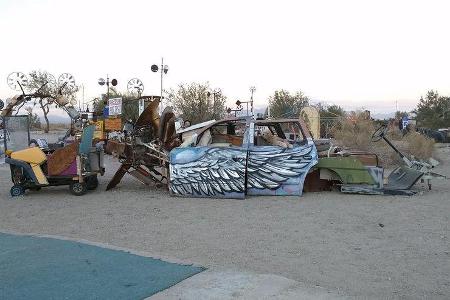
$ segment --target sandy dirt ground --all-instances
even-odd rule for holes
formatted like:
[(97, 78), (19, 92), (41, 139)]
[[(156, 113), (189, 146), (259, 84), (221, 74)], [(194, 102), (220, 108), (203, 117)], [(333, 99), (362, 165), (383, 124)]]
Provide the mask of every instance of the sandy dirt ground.
[[(230, 200), (173, 198), (162, 188), (144, 186), (127, 175), (114, 191), (105, 192), (106, 185), (119, 164), (107, 158), (107, 173), (101, 179), (99, 189), (82, 197), (71, 196), (67, 187), (52, 187), (36, 192), (28, 191), (25, 197), (11, 198), (8, 191), (11, 186), (8, 166), (0, 166), (0, 231), (47, 234), (87, 240), (151, 253), (161, 257), (169, 257), (209, 267), (233, 270), (275, 274), (299, 281), (308, 287), (320, 287), (340, 295), (361, 298), (411, 298), (450, 299), (450, 181), (434, 181), (432, 192), (419, 185), (419, 194), (411, 197), (399, 196), (373, 196), (347, 195), (334, 192), (305, 194), (301, 197), (251, 197), (245, 200)], [(435, 170), (450, 177), (450, 147), (438, 148), (438, 156), (444, 162)]]

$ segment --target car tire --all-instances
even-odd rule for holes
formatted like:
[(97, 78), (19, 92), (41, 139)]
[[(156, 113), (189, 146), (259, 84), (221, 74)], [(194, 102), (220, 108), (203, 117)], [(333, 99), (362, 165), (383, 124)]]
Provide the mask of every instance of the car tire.
[(25, 191), (24, 187), (20, 185), (14, 185), (12, 188), (11, 186), (10, 193), (12, 197), (17, 197), (23, 195), (24, 195)]
[(76, 182), (74, 182), (70, 184), (69, 189), (72, 194), (77, 196), (81, 196), (87, 193), (87, 187), (86, 183)]

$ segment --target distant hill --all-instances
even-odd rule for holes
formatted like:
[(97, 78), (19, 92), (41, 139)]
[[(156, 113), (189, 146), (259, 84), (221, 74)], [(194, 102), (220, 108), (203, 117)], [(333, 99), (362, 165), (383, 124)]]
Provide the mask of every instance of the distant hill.
[(395, 112), (389, 112), (385, 113), (372, 113), (371, 116), (374, 119), (383, 120), (393, 118), (395, 117)]
[[(51, 124), (52, 123), (65, 124), (69, 124), (70, 122), (70, 118), (68, 116), (50, 115), (49, 114), (48, 118)], [(40, 118), (42, 123), (44, 120), (44, 119), (41, 115)]]

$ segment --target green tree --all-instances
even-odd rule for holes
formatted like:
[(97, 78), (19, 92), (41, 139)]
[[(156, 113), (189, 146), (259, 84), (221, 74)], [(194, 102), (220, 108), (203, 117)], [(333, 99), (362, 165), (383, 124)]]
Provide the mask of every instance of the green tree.
[[(122, 113), (121, 117), (122, 121), (131, 120), (134, 124), (139, 116), (139, 108), (138, 99), (135, 94), (125, 93), (118, 92), (115, 88), (110, 88), (109, 98), (122, 98)], [(106, 93), (101, 99), (97, 98), (93, 100), (93, 111), (98, 115), (103, 115), (103, 110), (107, 102)]]
[(426, 95), (425, 98), (421, 97), (416, 109), (417, 118), (416, 118), (418, 126), (427, 128), (436, 129), (446, 127), (450, 127), (450, 97), (446, 96), (440, 96), (437, 91), (429, 90)]
[(309, 98), (302, 93), (304, 92), (298, 91), (292, 96), (287, 90), (278, 90), (274, 92), (274, 95), (269, 97), (270, 116), (276, 118), (282, 117), (287, 118), (294, 117), (298, 117), (302, 108), (309, 105)]
[(321, 119), (322, 118), (335, 118), (345, 116), (346, 114), (345, 110), (340, 106), (338, 105), (332, 105), (326, 106), (319, 104), (319, 110)]
[(180, 114), (183, 119), (191, 121), (191, 125), (214, 119), (220, 119), (224, 117), (226, 108), (225, 109), (226, 98), (220, 89), (212, 90), (208, 82), (204, 83), (196, 83), (195, 82), (188, 84), (180, 84), (176, 90), (171, 89), (168, 94), (168, 98), (176, 113)]

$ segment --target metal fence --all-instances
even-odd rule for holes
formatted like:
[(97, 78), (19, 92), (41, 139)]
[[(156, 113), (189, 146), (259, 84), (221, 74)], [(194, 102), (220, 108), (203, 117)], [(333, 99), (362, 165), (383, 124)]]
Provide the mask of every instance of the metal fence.
[(320, 118), (320, 134), (321, 138), (332, 138), (334, 129), (339, 125), (342, 119), (343, 118), (337, 117), (324, 117)]
[(13, 116), (1, 117), (0, 122), (0, 156), (4, 159), (4, 154), (6, 150), (10, 150), (15, 151), (24, 149), (29, 146), (30, 138), (30, 132), (29, 128), (30, 124), (28, 115), (19, 115)]

